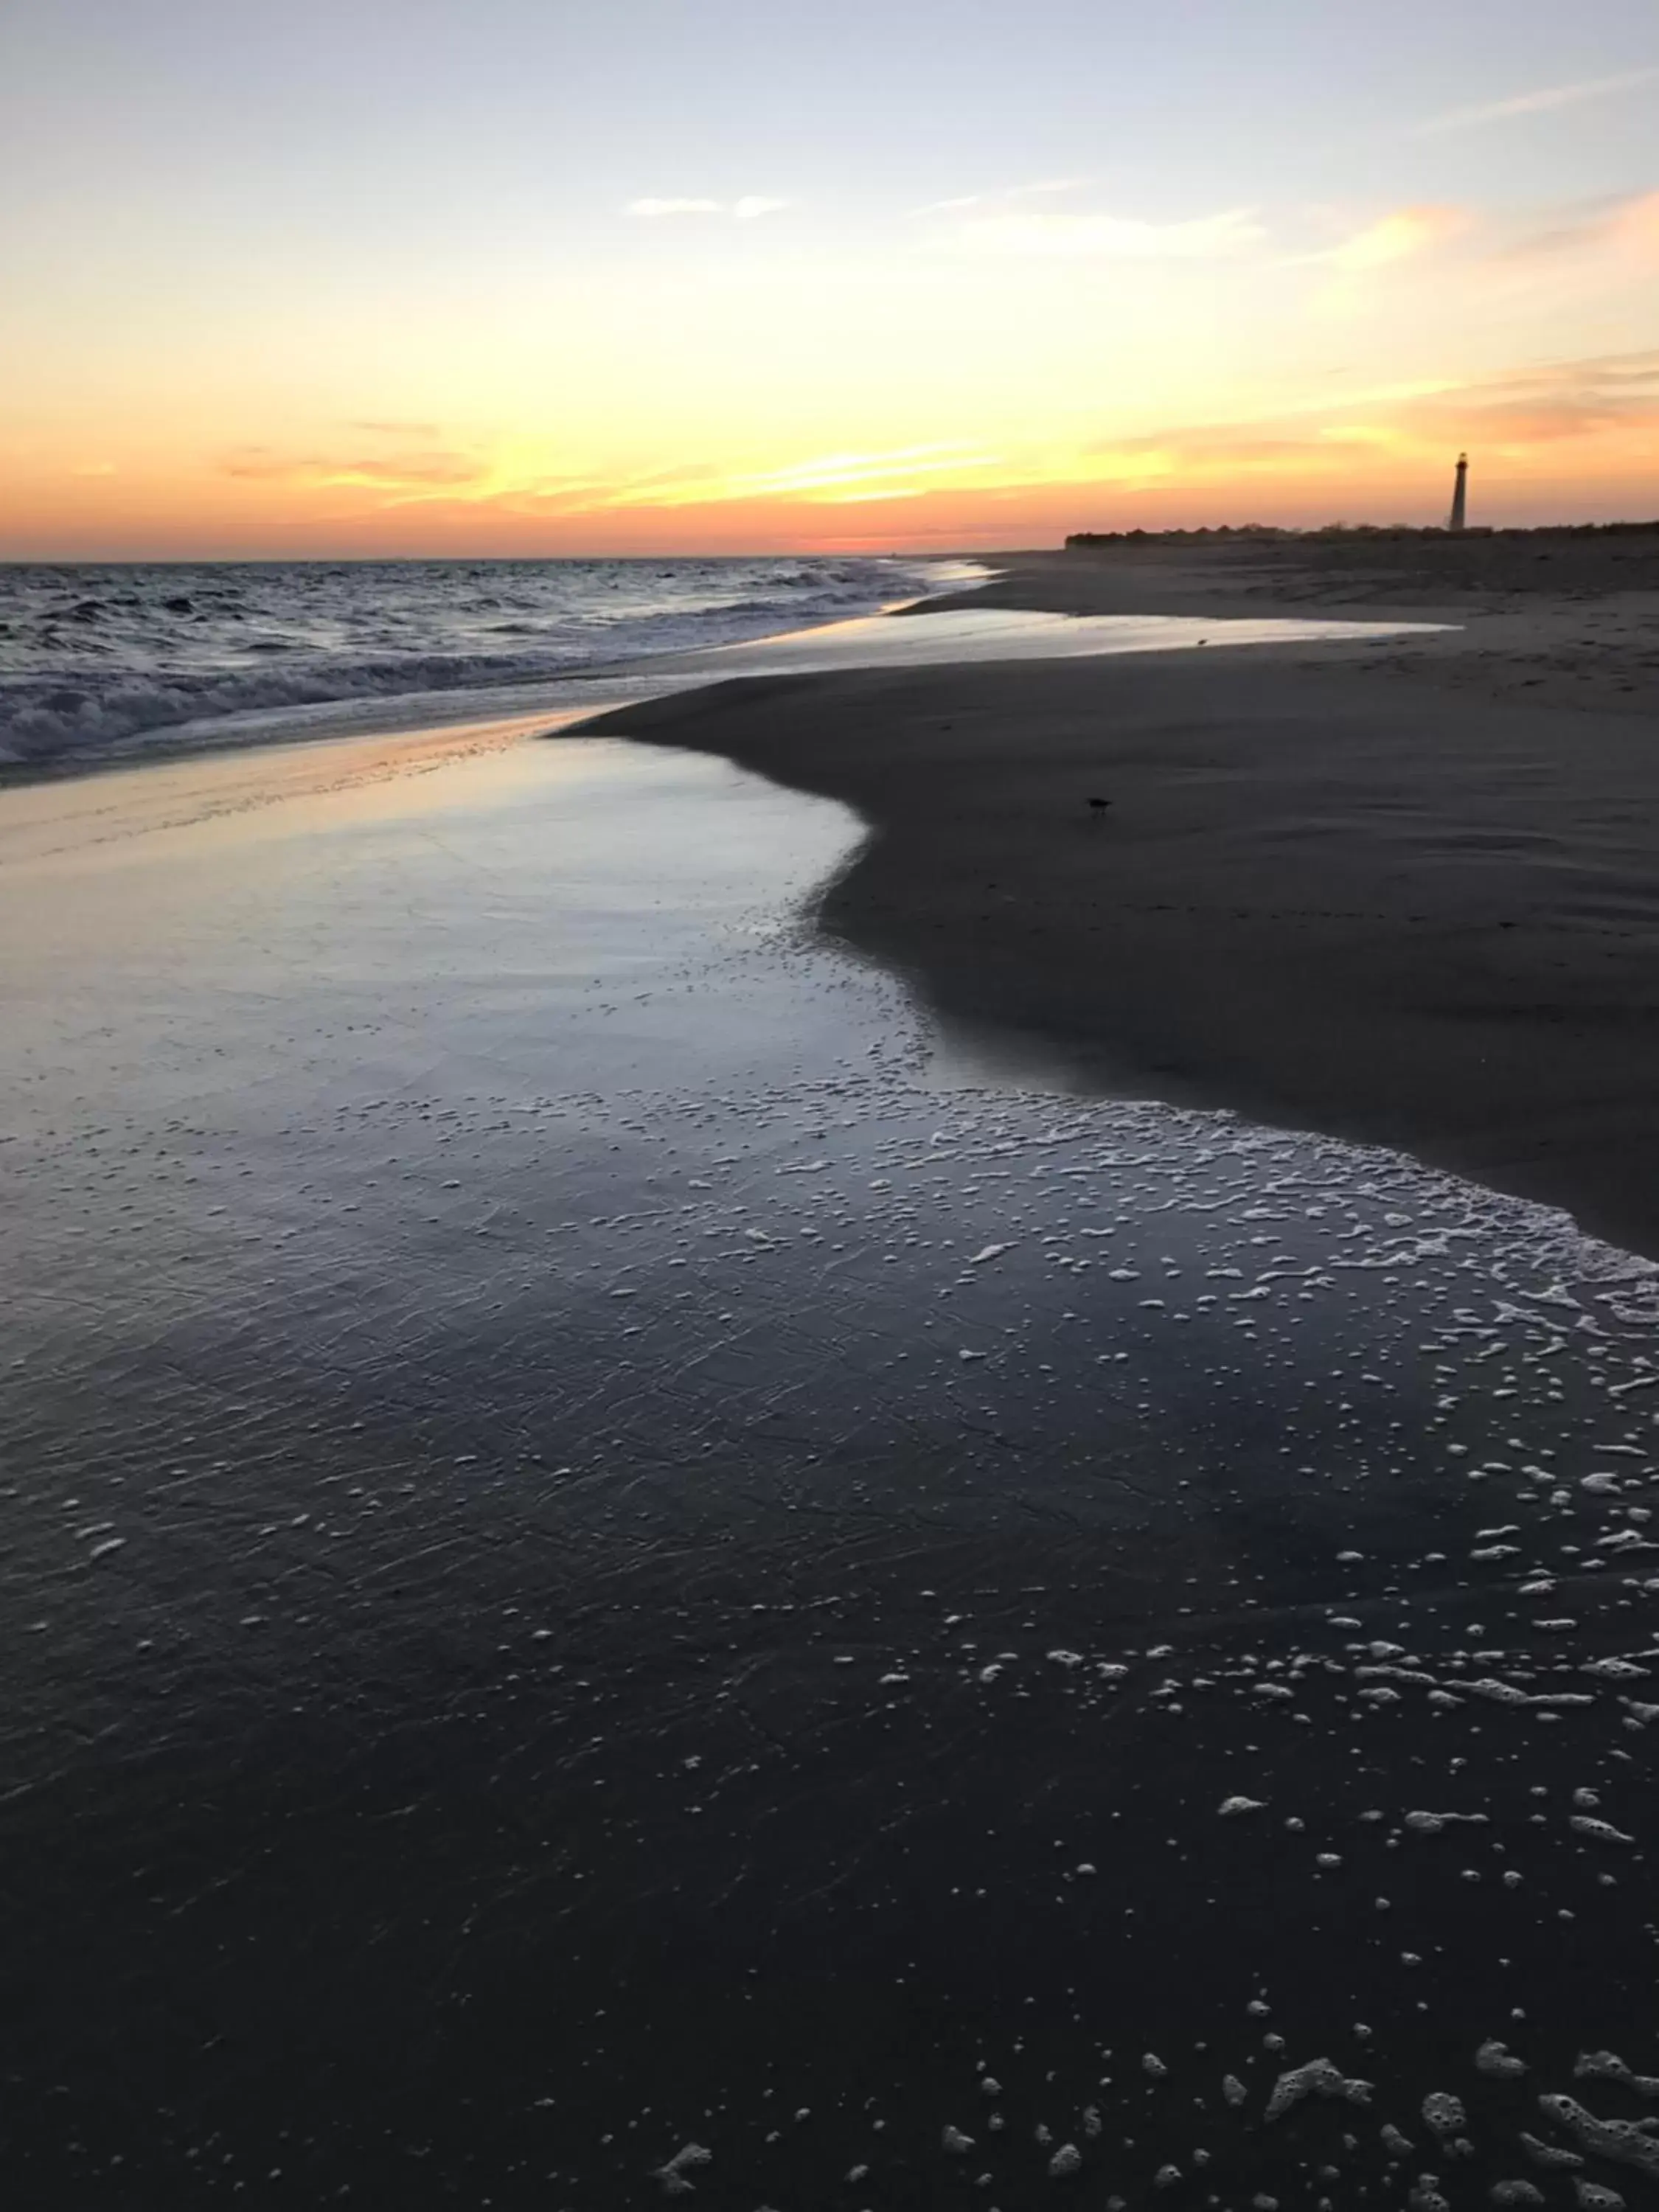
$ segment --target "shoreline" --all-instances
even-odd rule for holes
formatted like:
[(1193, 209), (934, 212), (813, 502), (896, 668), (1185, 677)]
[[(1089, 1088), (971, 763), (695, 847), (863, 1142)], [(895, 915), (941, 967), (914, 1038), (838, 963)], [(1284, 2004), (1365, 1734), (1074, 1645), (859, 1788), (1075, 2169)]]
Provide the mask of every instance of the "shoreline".
[(1564, 1208), (1589, 1233), (1659, 1257), (1659, 1199), (1647, 1170), (1659, 1147), (1659, 775), (1648, 740), (1659, 698), (1659, 588), (1581, 598), (1513, 579), (1422, 599), (1420, 579), (1325, 574), (1274, 557), (1193, 558), (1014, 556), (987, 586), (918, 607), (1004, 605), (1064, 612), (1359, 616), (1462, 623), (1438, 635), (1193, 655), (1150, 654), (738, 679), (628, 707), (584, 723), (583, 731), (717, 753), (787, 786), (848, 804), (870, 827), (864, 846), (817, 901), (815, 920), (833, 939), (902, 973), (937, 1014), (1000, 1036), (1090, 1093), (1232, 1109), (1261, 1121), (1389, 1146), (1500, 1190)]
[[(276, 781), (323, 792), (341, 779), (408, 774), (461, 746), (570, 734), (621, 737), (718, 755), (785, 787), (842, 802), (868, 827), (866, 840), (805, 910), (809, 925), (902, 977), (930, 1010), (1049, 1088), (1237, 1111), (1259, 1122), (1385, 1146), (1500, 1190), (1564, 1208), (1594, 1236), (1659, 1257), (1659, 1200), (1644, 1194), (1645, 1163), (1659, 1139), (1659, 836), (1645, 825), (1659, 792), (1643, 742), (1659, 705), (1659, 589), (1575, 593), (1524, 574), (1425, 579), (1304, 543), (986, 555), (986, 580), (887, 609), (878, 621), (965, 609), (1074, 615), (1438, 623), (1437, 632), (1043, 660), (978, 660), (720, 677), (725, 649), (617, 665), (611, 684), (683, 686), (619, 700), (325, 737), (313, 728), (230, 746), (182, 746), (7, 779), (14, 858), (98, 775), (148, 768), (146, 814), (164, 813), (167, 769), (218, 761), (217, 781), (263, 783), (262, 755), (294, 760)], [(1491, 540), (1473, 543), (1469, 565), (1492, 564)], [(1640, 580), (1644, 554), (1613, 550)]]
[[(426, 639), (430, 652), (377, 659), (372, 638), (353, 635), (319, 653), (314, 638), (248, 643), (249, 622), (304, 629), (301, 605), (292, 599), (237, 605), (196, 655), (168, 659), (167, 624), (196, 603), (128, 595), (121, 605), (125, 631), (90, 673), (35, 665), (52, 617), (27, 596), (0, 609), (21, 635), (0, 680), (0, 790), (216, 753), (397, 734), (538, 713), (561, 717), (598, 711), (662, 689), (665, 670), (698, 666), (719, 645), (810, 631), (888, 611), (905, 592), (949, 588), (988, 573), (974, 562), (937, 556), (854, 562), (858, 575), (834, 559), (782, 563), (769, 556), (726, 562), (760, 597), (650, 596), (612, 605), (617, 577), (585, 578), (589, 563), (532, 562), (542, 593), (524, 604), (544, 620), (467, 625), (496, 601), (461, 611), (440, 592), (420, 604), (345, 609), (356, 626), (388, 620)], [(103, 568), (87, 563), (88, 619), (99, 619)], [(226, 596), (195, 564), (184, 564), (211, 602)], [(140, 640), (161, 650), (157, 665), (137, 650)], [(283, 656), (276, 663), (253, 658), (267, 648)], [(710, 563), (689, 562), (696, 583)]]

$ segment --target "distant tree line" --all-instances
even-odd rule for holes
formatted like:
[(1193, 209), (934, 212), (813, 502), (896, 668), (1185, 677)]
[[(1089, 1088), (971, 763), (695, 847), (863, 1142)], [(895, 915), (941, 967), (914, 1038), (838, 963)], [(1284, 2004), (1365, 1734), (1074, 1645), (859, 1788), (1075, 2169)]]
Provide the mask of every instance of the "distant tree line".
[(1387, 541), (1437, 539), (1458, 536), (1468, 538), (1592, 538), (1601, 536), (1651, 534), (1659, 531), (1659, 518), (1653, 520), (1548, 525), (1501, 529), (1474, 526), (1455, 534), (1443, 526), (1351, 524), (1339, 521), (1308, 529), (1254, 524), (1149, 531), (1139, 528), (1115, 532), (1080, 532), (1069, 534), (1064, 541), (1067, 550), (1118, 544), (1188, 544), (1214, 541), (1296, 541), (1310, 539), (1371, 539)]

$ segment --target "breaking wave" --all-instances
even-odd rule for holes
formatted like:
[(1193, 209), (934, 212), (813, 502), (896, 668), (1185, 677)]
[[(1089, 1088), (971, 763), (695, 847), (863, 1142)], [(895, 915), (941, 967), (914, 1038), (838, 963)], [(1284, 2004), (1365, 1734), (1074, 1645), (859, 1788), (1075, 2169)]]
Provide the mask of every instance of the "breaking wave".
[(189, 730), (204, 743), (250, 738), (249, 718), (331, 704), (550, 684), (639, 657), (693, 650), (847, 617), (951, 584), (974, 572), (960, 563), (885, 559), (787, 560), (328, 563), (131, 567), (33, 564), (0, 569), (0, 763), (45, 766), (143, 744), (148, 734)]

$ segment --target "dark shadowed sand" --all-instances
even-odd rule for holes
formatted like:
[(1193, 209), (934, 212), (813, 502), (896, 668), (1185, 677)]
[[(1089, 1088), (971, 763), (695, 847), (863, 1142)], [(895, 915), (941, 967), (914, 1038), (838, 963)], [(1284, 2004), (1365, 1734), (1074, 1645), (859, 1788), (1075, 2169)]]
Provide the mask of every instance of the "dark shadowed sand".
[[(1659, 561), (1649, 540), (1550, 540), (1537, 547), (1476, 539), (1396, 551), (1351, 548), (1011, 556), (1000, 582), (943, 605), (1215, 617), (1202, 654), (866, 672), (732, 684), (628, 708), (595, 726), (714, 752), (856, 807), (874, 834), (822, 903), (824, 922), (845, 942), (901, 964), (926, 997), (949, 1013), (996, 1025), (1102, 1091), (1231, 1105), (1264, 1119), (1388, 1143), (1504, 1188), (1562, 1205), (1597, 1231), (1659, 1252)], [(1455, 623), (1431, 635), (1226, 652), (1229, 619), (1301, 614)]]

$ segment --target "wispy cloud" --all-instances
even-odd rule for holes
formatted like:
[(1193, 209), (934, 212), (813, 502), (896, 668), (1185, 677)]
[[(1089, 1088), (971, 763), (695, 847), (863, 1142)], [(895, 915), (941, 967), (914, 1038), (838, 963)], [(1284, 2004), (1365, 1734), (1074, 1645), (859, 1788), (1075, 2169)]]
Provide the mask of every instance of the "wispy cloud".
[(1550, 112), (1609, 96), (1659, 82), (1659, 64), (1613, 76), (1536, 89), (1493, 101), (1453, 109), (1415, 125), (1407, 135), (1416, 137), (1439, 135)]
[(1323, 261), (1346, 272), (1358, 272), (1382, 267), (1419, 256), (1468, 228), (1469, 217), (1464, 210), (1446, 205), (1417, 205), (1393, 210), (1346, 238), (1336, 246), (1309, 258)]
[(1499, 259), (1516, 263), (1568, 255), (1577, 257), (1607, 252), (1644, 254), (1659, 253), (1659, 190), (1578, 204), (1577, 207), (1558, 209), (1510, 239), (1499, 251)]
[(725, 508), (764, 514), (917, 502), (908, 511), (925, 516), (943, 495), (994, 502), (1061, 486), (1120, 501), (1182, 495), (1215, 505), (1212, 519), (1244, 519), (1254, 503), (1347, 511), (1403, 496), (1409, 512), (1439, 499), (1452, 454), (1467, 445), (1489, 482), (1619, 480), (1659, 433), (1659, 349), (1534, 363), (1484, 378), (1386, 383), (1323, 398), (1306, 392), (1277, 407), (1241, 417), (1174, 421), (1091, 440), (998, 447), (959, 441), (827, 450), (777, 465), (742, 466), (699, 456), (635, 471), (610, 470), (537, 447), (471, 449), (441, 439), (428, 444), (367, 434), (335, 449), (247, 447), (221, 459), (225, 473), (335, 495), (342, 513), (410, 508), (549, 522), (611, 516), (639, 520)]
[[(755, 504), (836, 507), (913, 499), (934, 488), (941, 478), (973, 483), (1002, 465), (1000, 456), (960, 442), (943, 442), (890, 449), (836, 451), (768, 469), (735, 470), (715, 462), (693, 459), (667, 467), (614, 476), (550, 474), (539, 465), (504, 456), (471, 483), (441, 486), (377, 484), (381, 506), (461, 505), (553, 520)], [(336, 474), (307, 480), (337, 484), (362, 482), (358, 477)]]
[(424, 441), (437, 441), (441, 435), (440, 426), (434, 422), (397, 418), (364, 418), (353, 420), (345, 426), (349, 429), (380, 435), (393, 436)]
[(956, 227), (951, 241), (959, 250), (983, 255), (1140, 261), (1216, 259), (1245, 254), (1266, 239), (1267, 234), (1251, 209), (1237, 209), (1203, 217), (1158, 223), (1103, 212), (1000, 214), (969, 219)]
[(377, 511), (406, 507), (499, 508), (505, 513), (563, 517), (755, 502), (836, 505), (914, 498), (942, 477), (969, 479), (999, 465), (999, 456), (956, 441), (884, 449), (831, 451), (778, 466), (746, 470), (693, 459), (657, 469), (619, 474), (549, 468), (544, 453), (505, 447), (490, 452), (445, 443), (406, 445), (367, 439), (336, 451), (250, 444), (221, 454), (216, 465), (223, 476), (299, 490), (356, 490)]
[(624, 485), (591, 503), (601, 508), (677, 507), (756, 500), (796, 500), (815, 504), (843, 504), (914, 496), (940, 475), (962, 476), (998, 465), (998, 457), (967, 445), (946, 442), (875, 451), (838, 452), (814, 456), (772, 470), (725, 474), (694, 464), (677, 474), (659, 471)]
[(1030, 198), (1052, 196), (1082, 189), (1090, 180), (1084, 178), (1043, 179), (1018, 185), (961, 195), (929, 203), (911, 211), (915, 217), (920, 219), (977, 208), (1006, 206)]
[(628, 204), (625, 211), (632, 216), (650, 219), (687, 216), (723, 216), (744, 222), (753, 221), (782, 210), (792, 204), (785, 198), (749, 194), (730, 202), (702, 198), (641, 198)]
[(1545, 363), (1422, 396), (1401, 410), (1401, 428), (1437, 441), (1483, 441), (1507, 453), (1604, 434), (1659, 427), (1659, 350)]
[(1541, 363), (1489, 378), (1436, 383), (1356, 395), (1339, 406), (1305, 405), (1261, 419), (1173, 425), (1140, 436), (1104, 441), (1077, 457), (1076, 477), (1132, 487), (1260, 481), (1272, 490), (1292, 481), (1344, 486), (1378, 465), (1430, 473), (1465, 445), (1515, 477), (1535, 465), (1560, 466), (1555, 456), (1561, 446), (1579, 441), (1590, 458), (1599, 440), (1606, 452), (1659, 429), (1659, 350)]
[(1373, 270), (1388, 267), (1389, 261), (1408, 261), (1468, 228), (1468, 217), (1461, 208), (1398, 208), (1357, 232), (1327, 255), (1333, 264), (1344, 270)]
[(241, 447), (222, 457), (220, 472), (234, 478), (311, 486), (351, 486), (392, 494), (414, 489), (459, 490), (486, 480), (489, 466), (477, 454), (439, 446), (374, 450), (350, 449), (337, 453), (287, 453), (268, 446)]

